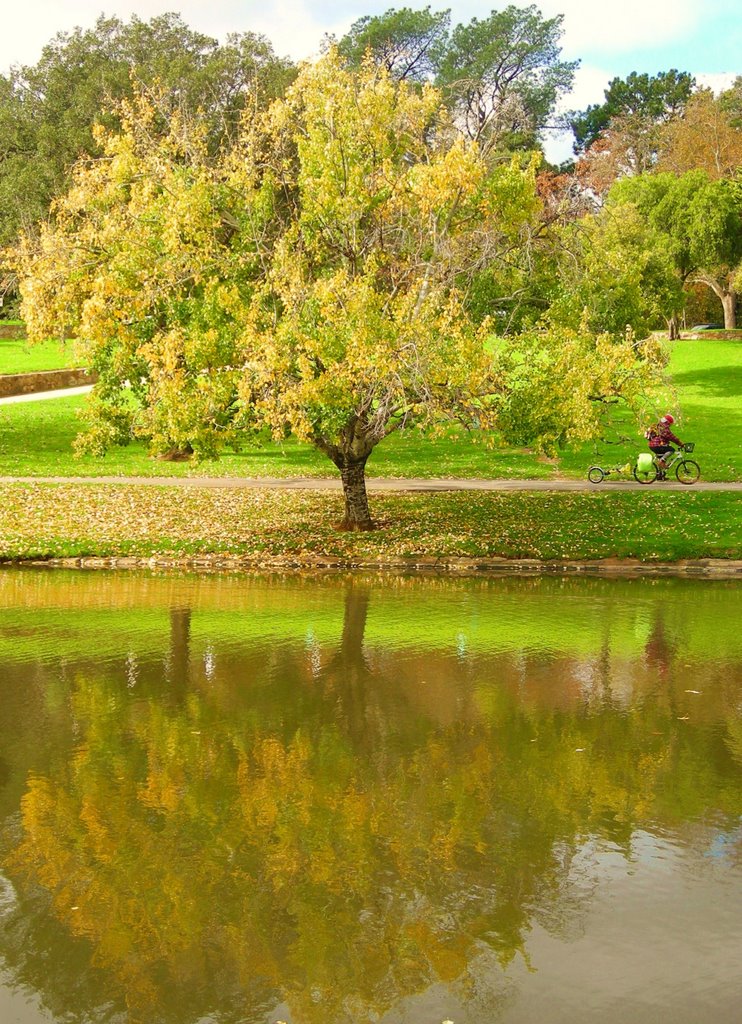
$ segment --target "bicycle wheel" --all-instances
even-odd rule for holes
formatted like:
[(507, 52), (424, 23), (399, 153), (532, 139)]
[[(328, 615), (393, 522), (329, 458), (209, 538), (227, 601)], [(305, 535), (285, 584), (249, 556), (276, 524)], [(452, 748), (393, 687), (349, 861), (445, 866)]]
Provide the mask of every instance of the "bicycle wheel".
[(606, 475), (600, 466), (593, 466), (588, 469), (587, 477), (590, 482), (596, 484), (602, 482)]
[(676, 476), (678, 481), (683, 484), (689, 485), (694, 483), (700, 478), (700, 466), (693, 460), (684, 459), (679, 462), (676, 468)]
[(657, 478), (658, 473), (656, 465), (653, 464), (645, 470), (639, 471), (637, 466), (634, 467), (633, 474), (636, 481), (641, 484), (652, 484)]

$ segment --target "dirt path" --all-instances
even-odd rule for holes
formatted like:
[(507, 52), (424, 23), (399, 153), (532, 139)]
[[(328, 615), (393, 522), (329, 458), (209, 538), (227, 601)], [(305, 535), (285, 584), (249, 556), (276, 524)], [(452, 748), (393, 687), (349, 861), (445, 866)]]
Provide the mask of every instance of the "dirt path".
[[(532, 480), (511, 479), (400, 478), (368, 478), (367, 485), (369, 492), (527, 491), (560, 491), (577, 492), (590, 491), (608, 493), (629, 490), (643, 490), (649, 493), (657, 490), (690, 491), (742, 491), (742, 482), (699, 482), (690, 486), (680, 484), (676, 481), (657, 482), (649, 486), (644, 486), (630, 480), (592, 484), (586, 480), (574, 479)], [(217, 489), (341, 491), (340, 478), (304, 477), (272, 478), (207, 477), (125, 476), (74, 477), (54, 476), (0, 476), (0, 483), (114, 484)]]

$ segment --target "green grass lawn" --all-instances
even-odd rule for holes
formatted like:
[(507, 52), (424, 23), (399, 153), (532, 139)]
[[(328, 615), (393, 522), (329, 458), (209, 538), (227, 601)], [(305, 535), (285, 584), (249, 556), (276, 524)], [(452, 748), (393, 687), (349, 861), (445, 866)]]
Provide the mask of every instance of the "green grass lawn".
[(17, 374), (75, 367), (82, 365), (79, 359), (75, 358), (71, 342), (63, 343), (56, 341), (49, 341), (32, 345), (23, 340), (0, 339), (0, 374)]
[[(105, 457), (72, 458), (72, 442), (78, 429), (77, 411), (83, 407), (85, 398), (58, 398), (47, 401), (0, 406), (0, 475), (140, 475), (185, 476), (204, 475), (249, 477), (332, 476), (337, 472), (327, 459), (307, 446), (291, 440), (280, 446), (269, 442), (259, 448), (247, 447), (240, 454), (227, 453), (219, 460), (198, 464), (169, 463), (151, 459), (141, 443), (112, 451)], [(742, 342), (705, 339), (677, 341), (672, 350), (670, 371), (679, 397), (672, 410), (680, 412), (677, 435), (697, 444), (694, 456), (702, 467), (702, 480), (742, 480)], [(613, 465), (626, 462), (644, 447), (641, 429), (627, 423), (628, 443), (611, 445), (584, 445), (562, 452), (557, 466), (521, 449), (488, 447), (455, 430), (446, 439), (428, 440), (414, 430), (392, 436), (376, 449), (367, 465), (368, 476), (413, 477), (549, 478), (557, 474), (582, 478), (591, 464)], [(0, 342), (1, 346), (25, 343)]]
[[(226, 452), (219, 460), (197, 463), (174, 463), (152, 459), (142, 443), (133, 443), (126, 447), (113, 449), (104, 457), (86, 456), (75, 458), (72, 454), (72, 443), (78, 430), (77, 412), (84, 407), (85, 398), (79, 396), (0, 406), (0, 475), (58, 475), (93, 476), (100, 475), (276, 477), (300, 476), (336, 476), (337, 471), (327, 458), (310, 446), (291, 440), (281, 445), (269, 442), (260, 447), (247, 447), (240, 453)], [(416, 430), (391, 436), (374, 452), (367, 466), (369, 476), (411, 477), (482, 477), (547, 478), (554, 474), (556, 468), (519, 449), (490, 449), (461, 432), (443, 440), (423, 439)]]
[[(693, 457), (702, 467), (702, 479), (721, 481), (742, 481), (742, 342), (702, 338), (698, 340), (679, 340), (672, 345), (669, 371), (677, 398), (668, 409), (658, 409), (656, 413), (672, 412), (676, 417), (675, 433), (684, 441), (691, 441), (696, 445)], [(633, 425), (627, 424), (627, 432), (633, 435), (626, 444), (613, 445), (583, 446), (565, 452), (560, 460), (560, 468), (565, 475), (579, 475), (593, 460), (603, 466), (624, 462), (645, 448), (641, 434)]]
[(694, 455), (701, 464), (708, 479), (742, 479), (742, 341), (677, 341), (674, 346), (671, 367), (673, 382), (679, 396), (682, 415), (678, 436), (695, 441), (697, 445)]

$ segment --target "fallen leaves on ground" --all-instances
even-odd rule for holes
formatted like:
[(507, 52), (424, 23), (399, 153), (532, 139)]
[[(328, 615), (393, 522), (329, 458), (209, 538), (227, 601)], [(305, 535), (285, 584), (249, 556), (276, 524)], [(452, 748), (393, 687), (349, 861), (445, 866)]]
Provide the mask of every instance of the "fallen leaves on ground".
[(333, 527), (342, 516), (342, 499), (338, 494), (163, 486), (23, 483), (0, 486), (0, 558), (29, 558), (79, 556), (184, 556), (214, 554), (273, 559), (330, 558), (346, 562), (423, 558), (484, 558), (507, 557), (546, 559), (633, 557), (652, 560), (697, 557), (740, 557), (738, 538), (742, 497), (733, 493), (610, 494), (578, 493), (456, 493), (373, 496), (372, 509), (380, 528), (370, 533), (341, 533)]

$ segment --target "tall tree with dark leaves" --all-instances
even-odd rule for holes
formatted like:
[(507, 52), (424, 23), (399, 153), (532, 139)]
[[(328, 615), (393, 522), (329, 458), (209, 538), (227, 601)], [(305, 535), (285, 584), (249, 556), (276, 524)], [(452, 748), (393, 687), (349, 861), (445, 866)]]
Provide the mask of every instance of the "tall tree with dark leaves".
[(193, 115), (198, 111), (207, 123), (210, 147), (214, 151), (236, 128), (242, 109), (250, 102), (259, 106), (281, 93), (294, 72), (290, 63), (276, 57), (268, 40), (252, 33), (230, 36), (224, 45), (189, 28), (177, 14), (165, 14), (146, 22), (134, 16), (128, 23), (101, 16), (91, 30), (79, 28), (55, 36), (46, 46), (37, 65), (14, 68), (7, 77), (0, 77), (0, 245), (9, 242), (21, 227), (26, 228), (47, 215), (52, 198), (69, 184), (69, 168), (79, 156), (96, 152), (92, 126), (97, 122), (115, 126), (115, 101), (133, 96), (132, 79), (157, 88), (159, 96), (169, 96), (169, 105)]
[(350, 66), (358, 67), (368, 54), (376, 64), (385, 68), (396, 79), (423, 82), (434, 78), (447, 44), (450, 17), (448, 11), (432, 12), (429, 6), (421, 10), (413, 10), (409, 8), (390, 9), (383, 15), (365, 16), (354, 22), (346, 36), (338, 43), (338, 51)]
[(739, 182), (721, 178), (713, 181), (705, 171), (698, 169), (679, 176), (668, 172), (644, 175), (619, 181), (610, 193), (610, 202), (633, 202), (644, 218), (664, 236), (682, 282), (701, 284), (711, 290), (722, 305), (725, 329), (736, 328), (736, 312), (742, 265), (742, 189)]
[(689, 73), (672, 69), (654, 76), (633, 72), (624, 79), (615, 77), (604, 90), (604, 103), (590, 105), (583, 111), (573, 111), (569, 116), (569, 123), (575, 137), (574, 150), (578, 154), (587, 150), (616, 119), (631, 119), (640, 121), (646, 125), (659, 125), (665, 123), (681, 113), (691, 95), (695, 82)]
[(532, 149), (536, 144), (538, 132), (551, 125), (557, 100), (570, 90), (577, 63), (561, 59), (562, 15), (546, 20), (537, 8), (532, 5), (526, 8), (509, 6), (502, 11), (493, 11), (488, 18), (457, 26), (453, 31), (438, 72), (437, 83), (443, 90), (456, 117), (469, 137), (486, 146), (510, 149)]

